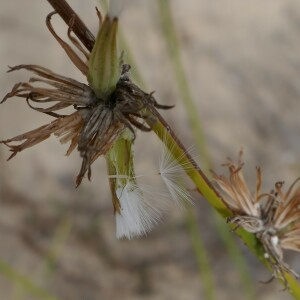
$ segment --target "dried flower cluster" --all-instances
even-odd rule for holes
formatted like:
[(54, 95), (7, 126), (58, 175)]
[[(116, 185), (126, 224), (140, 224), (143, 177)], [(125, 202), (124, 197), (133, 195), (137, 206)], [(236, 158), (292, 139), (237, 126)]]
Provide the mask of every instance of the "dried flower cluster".
[(228, 218), (228, 222), (233, 223), (249, 232), (254, 233), (261, 243), (265, 252), (265, 257), (269, 262), (273, 270), (273, 277), (277, 277), (284, 281), (286, 287), (287, 283), (285, 276), (285, 272), (290, 274), (299, 279), (299, 275), (284, 261), (283, 250), (288, 249), (296, 251), (300, 251), (300, 191), (299, 178), (290, 186), (285, 194), (282, 189), (283, 182), (276, 182), (274, 190), (268, 193), (261, 193), (262, 179), (261, 169), (257, 167), (257, 180), (255, 193), (252, 195), (246, 184), (242, 171), (243, 165), (241, 160), (242, 152), (241, 150), (238, 165), (230, 161), (224, 165), (228, 167), (229, 173), (229, 178), (218, 175), (213, 172), (213, 176), (224, 196), (224, 200), (233, 215)]
[[(134, 126), (146, 132), (152, 129), (144, 124), (143, 109), (147, 106), (153, 106), (161, 108), (170, 108), (158, 105), (152, 95), (144, 92), (131, 82), (127, 73), (130, 67), (126, 65), (121, 66), (123, 71), (112, 93), (105, 100), (98, 97), (90, 86), (77, 81), (54, 73), (48, 69), (34, 65), (20, 65), (10, 68), (9, 72), (24, 69), (34, 73), (38, 76), (30, 78), (29, 82), (17, 83), (13, 88), (4, 98), (2, 103), (14, 96), (25, 98), (29, 106), (33, 109), (52, 116), (56, 119), (49, 124), (15, 137), (0, 142), (7, 145), (13, 153), (9, 158), (13, 157), (19, 152), (43, 141), (53, 134), (59, 137), (62, 143), (72, 142), (66, 154), (68, 155), (77, 147), (83, 159), (82, 166), (77, 179), (77, 186), (81, 183), (83, 177), (87, 171), (89, 179), (91, 175), (90, 166), (99, 156), (107, 153), (124, 128), (128, 128), (134, 133)], [(72, 61), (84, 75), (88, 76), (88, 65), (76, 54), (74, 50), (55, 33), (50, 21), (53, 13), (50, 13), (46, 21), (47, 27), (66, 52)], [(89, 55), (72, 35), (72, 24), (69, 25), (68, 35), (73, 44), (89, 59)], [(69, 115), (60, 115), (56, 112), (72, 105), (76, 111)], [(31, 102), (42, 104), (51, 103), (51, 106), (45, 108), (32, 106)], [(49, 88), (33, 86), (37, 83), (49, 84)], [(21, 143), (15, 145), (16, 141)]]
[[(156, 108), (167, 109), (174, 107), (158, 104), (152, 94), (145, 93), (129, 79), (130, 66), (122, 63), (122, 59), (118, 57), (116, 47), (116, 33), (118, 20), (113, 11), (120, 11), (120, 2), (112, 1), (112, 7), (102, 23), (102, 15), (97, 11), (100, 22), (100, 28), (93, 51), (89, 54), (72, 34), (72, 29), (74, 18), (70, 22), (67, 34), (72, 43), (82, 55), (80, 57), (72, 47), (57, 35), (51, 23), (52, 13), (47, 16), (46, 23), (49, 30), (65, 51), (69, 58), (87, 79), (88, 84), (81, 83), (71, 78), (59, 75), (46, 68), (35, 65), (20, 65), (10, 68), (9, 72), (20, 70), (31, 71), (35, 76), (30, 78), (28, 82), (22, 82), (15, 84), (12, 90), (4, 98), (2, 103), (13, 97), (19, 97), (25, 99), (29, 107), (39, 112), (47, 114), (55, 118), (52, 122), (33, 130), (0, 142), (8, 146), (12, 153), (9, 159), (13, 158), (16, 154), (41, 142), (53, 135), (57, 136), (62, 144), (70, 142), (66, 155), (70, 155), (74, 149), (78, 150), (82, 159), (81, 168), (76, 181), (77, 187), (81, 183), (86, 173), (89, 179), (91, 178), (91, 165), (100, 156), (105, 156), (108, 167), (114, 210), (116, 217), (117, 237), (125, 237), (129, 238), (142, 235), (150, 231), (157, 222), (160, 212), (151, 204), (145, 200), (145, 193), (137, 183), (134, 173), (132, 147), (136, 134), (136, 129), (143, 131), (151, 131), (151, 125), (156, 122)], [(181, 168), (166, 149), (160, 168), (160, 173), (173, 198), (178, 202), (188, 198), (188, 192), (177, 182)], [(69, 107), (74, 107), (72, 114), (64, 115), (62, 111)]]

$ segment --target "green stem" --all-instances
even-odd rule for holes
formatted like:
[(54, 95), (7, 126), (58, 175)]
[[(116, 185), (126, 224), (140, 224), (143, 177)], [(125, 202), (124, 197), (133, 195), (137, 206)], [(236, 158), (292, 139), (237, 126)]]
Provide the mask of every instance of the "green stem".
[(25, 276), (20, 274), (20, 273), (15, 270), (8, 264), (3, 261), (0, 261), (0, 271), (6, 278), (22, 287), (27, 293), (32, 295), (42, 300), (57, 300), (59, 299), (54, 296), (50, 295), (48, 292), (41, 288), (37, 286)]
[[(210, 156), (206, 147), (206, 143), (204, 133), (202, 129), (200, 118), (197, 112), (197, 108), (194, 100), (191, 95), (188, 83), (184, 69), (180, 51), (181, 47), (180, 43), (176, 35), (176, 30), (172, 15), (170, 4), (169, 0), (158, 0), (165, 37), (168, 47), (171, 62), (173, 66), (178, 88), (188, 116), (188, 120), (190, 120), (190, 126), (194, 140), (198, 147), (199, 153), (203, 163), (203, 168), (206, 172), (211, 165)], [(244, 260), (236, 243), (229, 232), (228, 226), (219, 226), (221, 221), (217, 218), (215, 213), (215, 224), (227, 250), (230, 256), (232, 261), (236, 262), (237, 269), (239, 272), (241, 281), (244, 286), (245, 296), (250, 299), (254, 299), (253, 296), (252, 283), (247, 272), (244, 272), (247, 268), (245, 260)], [(192, 218), (192, 216), (188, 214), (188, 218)]]
[(197, 108), (191, 94), (181, 58), (180, 45), (176, 35), (175, 27), (171, 13), (170, 5), (168, 0), (158, 0), (159, 10), (161, 14), (161, 20), (165, 34), (164, 34), (167, 44), (171, 61), (173, 65), (175, 78), (178, 86), (178, 90), (181, 96), (184, 105), (189, 117), (190, 127), (193, 132), (193, 138), (200, 153), (203, 164), (203, 169), (206, 170), (210, 167), (210, 158), (207, 150), (205, 144), (205, 136), (200, 122)]
[(228, 217), (230, 214), (221, 197), (208, 179), (194, 160), (187, 151), (183, 145), (179, 140), (171, 128), (159, 113), (155, 109), (149, 108), (148, 109), (145, 114), (153, 115), (156, 117), (156, 121), (153, 125), (153, 118), (145, 118), (146, 122), (151, 126), (153, 130), (165, 145), (170, 152), (174, 158), (181, 162), (179, 163), (184, 166), (185, 171), (190, 178), (194, 183), (199, 192), (219, 213), (225, 217)]
[(198, 263), (199, 268), (201, 271), (201, 279), (203, 282), (204, 298), (207, 300), (212, 300), (216, 299), (215, 290), (213, 282), (213, 274), (210, 265), (209, 258), (205, 246), (202, 241), (199, 230), (198, 229), (198, 225), (192, 207), (188, 206), (187, 209), (187, 222), (188, 230), (192, 244), (193, 250)]
[(121, 29), (119, 29), (119, 33), (120, 49), (126, 49), (124, 58), (127, 63), (131, 66), (131, 68), (130, 72), (134, 82), (141, 88), (145, 89), (146, 85), (138, 68), (136, 65), (136, 63), (132, 53), (129, 47)]
[(55, 233), (49, 250), (44, 261), (44, 264), (41, 276), (45, 276), (48, 280), (49, 278), (52, 274), (56, 265), (58, 258), (67, 239), (70, 234), (72, 227), (72, 217), (68, 214), (63, 216), (58, 225), (55, 231)]
[[(209, 263), (208, 256), (207, 252), (201, 238), (196, 219), (192, 210), (191, 207), (187, 207), (186, 219), (186, 223), (191, 242), (192, 248), (199, 266), (201, 281), (203, 284), (203, 288), (205, 299), (212, 300), (216, 299), (214, 291), (215, 291), (213, 281), (214, 283), (213, 276)], [(122, 49), (126, 49), (126, 60), (132, 67), (132, 77), (137, 84), (145, 89), (145, 84), (141, 75), (139, 72), (134, 59), (124, 37), (120, 34), (121, 45), (123, 46)]]
[(237, 246), (232, 235), (228, 229), (230, 229), (226, 225), (223, 218), (222, 218), (217, 214), (213, 211), (213, 216), (215, 221), (214, 223), (217, 227), (218, 232), (222, 239), (231, 258), (233, 263), (236, 267), (239, 272), (241, 282), (243, 286), (244, 294), (245, 299), (252, 300), (256, 299), (254, 290), (253, 289), (253, 283), (249, 271), (249, 269), (241, 252)]

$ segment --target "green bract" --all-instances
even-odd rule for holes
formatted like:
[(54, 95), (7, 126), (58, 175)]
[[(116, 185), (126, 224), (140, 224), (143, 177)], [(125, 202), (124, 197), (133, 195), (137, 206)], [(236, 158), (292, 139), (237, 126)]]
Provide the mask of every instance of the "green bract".
[(115, 88), (118, 81), (121, 75), (120, 60), (118, 56), (117, 47), (117, 39), (118, 19), (116, 18), (111, 19), (109, 16), (106, 16), (104, 21), (98, 33), (95, 44), (92, 51), (88, 64), (88, 76), (87, 76), (89, 84), (94, 91), (97, 97), (102, 99), (106, 99), (112, 93)]

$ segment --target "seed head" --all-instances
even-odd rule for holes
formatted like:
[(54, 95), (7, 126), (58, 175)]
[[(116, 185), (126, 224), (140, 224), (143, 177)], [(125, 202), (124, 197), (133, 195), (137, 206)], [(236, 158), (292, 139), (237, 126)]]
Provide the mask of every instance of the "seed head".
[(257, 167), (257, 179), (256, 190), (253, 196), (246, 185), (242, 171), (243, 164), (241, 161), (241, 154), (237, 165), (230, 161), (225, 164), (229, 170), (229, 178), (213, 173), (213, 177), (224, 196), (224, 201), (233, 214), (228, 218), (228, 222), (236, 224), (236, 228), (241, 227), (249, 232), (254, 233), (263, 246), (265, 252), (264, 256), (268, 261), (273, 270), (273, 276), (282, 279), (287, 287), (286, 272), (292, 275), (296, 278), (300, 277), (284, 260), (283, 250), (288, 249), (300, 252), (300, 188), (299, 184), (300, 178), (297, 178), (285, 194), (282, 190), (283, 182), (276, 182), (275, 189), (268, 193), (261, 193), (262, 179), (261, 169)]

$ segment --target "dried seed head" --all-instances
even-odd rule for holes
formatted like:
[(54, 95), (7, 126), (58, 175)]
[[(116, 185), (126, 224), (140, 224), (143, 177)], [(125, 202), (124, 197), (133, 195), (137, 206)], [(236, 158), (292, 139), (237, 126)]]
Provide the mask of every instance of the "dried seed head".
[(273, 270), (273, 276), (282, 279), (287, 287), (287, 281), (284, 273), (288, 273), (297, 278), (300, 276), (284, 262), (283, 249), (287, 249), (300, 251), (300, 193), (299, 178), (293, 183), (285, 194), (282, 190), (283, 182), (276, 182), (274, 191), (270, 193), (261, 193), (262, 178), (260, 169), (257, 167), (257, 182), (255, 196), (251, 195), (242, 174), (241, 156), (238, 165), (231, 162), (226, 164), (229, 170), (229, 179), (214, 173), (213, 175), (221, 191), (224, 195), (224, 201), (232, 212), (233, 216), (228, 218), (228, 222), (235, 224), (249, 232), (254, 233), (261, 243), (265, 251), (265, 257), (269, 262)]
[[(21, 82), (15, 85), (10, 93), (5, 96), (2, 103), (13, 96), (25, 98), (29, 106), (34, 110), (51, 115), (58, 119), (49, 124), (11, 139), (3, 141), (13, 152), (11, 158), (21, 151), (47, 139), (52, 133), (59, 136), (64, 135), (63, 143), (71, 141), (70, 147), (66, 154), (69, 154), (77, 147), (83, 160), (81, 168), (76, 182), (78, 187), (87, 171), (89, 179), (91, 175), (91, 164), (100, 156), (106, 154), (123, 130), (128, 127), (135, 136), (135, 127), (148, 132), (152, 129), (144, 124), (144, 119), (151, 118), (155, 123), (155, 117), (144, 114), (145, 107), (171, 108), (157, 104), (152, 95), (144, 92), (131, 82), (127, 74), (130, 67), (125, 65), (122, 77), (119, 71), (114, 73), (115, 79), (113, 79), (114, 84), (110, 86), (110, 79), (112, 74), (103, 73), (105, 80), (100, 82), (108, 87), (109, 92), (102, 98), (96, 95), (97, 87), (89, 86), (67, 77), (59, 75), (45, 68), (34, 65), (20, 65), (9, 69), (9, 72), (23, 69), (34, 73), (38, 76), (30, 78), (29, 82)], [(57, 35), (51, 23), (52, 12), (47, 18), (46, 23), (51, 33), (63, 48), (69, 57), (82, 73), (87, 76), (93, 60), (96, 65), (99, 56), (95, 54), (89, 61), (89, 67), (70, 46)], [(117, 55), (114, 48), (116, 29), (116, 24), (108, 20), (103, 30), (112, 38), (104, 38), (103, 43), (109, 44), (101, 49), (106, 49), (105, 55)], [(73, 19), (71, 20), (68, 32), (68, 36), (73, 45), (81, 52), (87, 60), (90, 56), (72, 34)], [(68, 106), (73, 106), (77, 112), (69, 116), (57, 113)], [(39, 82), (49, 87), (38, 87)], [(96, 46), (95, 53), (99, 50)], [(37, 108), (32, 104), (38, 104)], [(110, 67), (115, 68), (108, 62)], [(68, 124), (69, 119), (73, 121)], [(18, 146), (15, 143), (21, 142)], [(108, 78), (108, 82), (104, 81)]]
[[(46, 20), (48, 29), (64, 50), (73, 63), (87, 78), (89, 85), (84, 84), (70, 78), (56, 74), (48, 69), (34, 65), (21, 65), (11, 68), (10, 71), (25, 69), (37, 75), (26, 82), (17, 83), (9, 93), (4, 98), (2, 103), (12, 97), (20, 97), (25, 99), (29, 107), (39, 112), (45, 113), (55, 118), (52, 122), (18, 136), (0, 142), (8, 146), (12, 152), (11, 158), (18, 153), (47, 139), (53, 134), (60, 138), (61, 143), (71, 142), (66, 154), (69, 155), (76, 147), (82, 158), (82, 165), (76, 181), (78, 187), (86, 173), (91, 177), (91, 165), (99, 156), (114, 152), (120, 141), (125, 141), (124, 134), (128, 132), (131, 137), (128, 145), (131, 146), (136, 136), (136, 128), (145, 131), (151, 131), (151, 127), (155, 124), (157, 115), (156, 108), (168, 109), (173, 107), (158, 104), (151, 93), (145, 93), (128, 78), (129, 65), (122, 65), (117, 53), (116, 37), (118, 24), (115, 14), (119, 8), (119, 4), (113, 0), (111, 8), (103, 23), (100, 12), (98, 12), (100, 28), (92, 54), (88, 53), (80, 43), (72, 34), (72, 28), (75, 18), (71, 19), (68, 30), (68, 37), (71, 42), (79, 51), (80, 55), (67, 43), (57, 35), (51, 23), (51, 18), (54, 13), (49, 14)], [(128, 157), (119, 151), (118, 160), (109, 163), (109, 172), (113, 171), (113, 175), (124, 174), (128, 177), (120, 178), (110, 178), (113, 201), (117, 223), (117, 237), (125, 236), (129, 238), (143, 234), (149, 231), (158, 218), (158, 211), (146, 202), (141, 189), (137, 187), (133, 167), (131, 151), (128, 152)], [(74, 107), (74, 112), (69, 115), (61, 114), (62, 110), (70, 106)]]
[(219, 175), (212, 171), (213, 175), (213, 178), (217, 184), (221, 192), (224, 196), (223, 199), (230, 210), (236, 215), (243, 215), (261, 218), (261, 211), (259, 203), (260, 199), (266, 195), (261, 193), (261, 181), (262, 183), (261, 169), (259, 168), (256, 169), (257, 179), (256, 190), (254, 194), (251, 193), (248, 187), (244, 178), (243, 172), (243, 168), (244, 164), (241, 159), (242, 159), (242, 151), (240, 151), (238, 164), (236, 164), (230, 160), (223, 165), (227, 167), (229, 172), (229, 176), (227, 179), (225, 176)]

